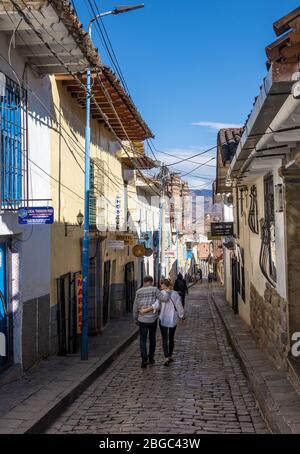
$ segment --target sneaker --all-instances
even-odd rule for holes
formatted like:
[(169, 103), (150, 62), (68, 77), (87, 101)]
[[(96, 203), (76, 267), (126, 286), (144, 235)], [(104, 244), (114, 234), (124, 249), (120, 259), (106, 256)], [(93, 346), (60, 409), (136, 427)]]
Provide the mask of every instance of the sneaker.
[(142, 361), (141, 366), (142, 370), (143, 369), (147, 368), (148, 363), (144, 361)]
[(149, 359), (149, 363), (150, 365), (154, 365), (155, 364), (155, 360), (153, 359)]
[(169, 362), (174, 362), (174, 361), (173, 357), (169, 357)]
[(169, 358), (167, 358), (164, 363), (164, 366), (168, 367), (170, 363)]

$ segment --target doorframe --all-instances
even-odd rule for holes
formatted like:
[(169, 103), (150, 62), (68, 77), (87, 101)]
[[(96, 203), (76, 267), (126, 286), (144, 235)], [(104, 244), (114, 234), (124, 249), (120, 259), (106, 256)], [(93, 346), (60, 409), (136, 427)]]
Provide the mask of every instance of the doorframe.
[(7, 349), (8, 357), (7, 361), (0, 369), (0, 373), (1, 373), (11, 366), (13, 365), (14, 359), (14, 349), (13, 334), (14, 336), (13, 327), (13, 315), (10, 298), (11, 291), (10, 286), (10, 262), (11, 264), (9, 253), (10, 255), (10, 250), (9, 245), (10, 243), (8, 239), (0, 240), (0, 244), (5, 246), (5, 294), (4, 296), (7, 302), (8, 315), (7, 326), (7, 330), (8, 330), (6, 342), (7, 342)]
[(231, 263), (232, 283), (232, 308), (235, 314), (239, 314), (238, 287), (238, 262), (236, 257), (232, 257), (231, 259)]

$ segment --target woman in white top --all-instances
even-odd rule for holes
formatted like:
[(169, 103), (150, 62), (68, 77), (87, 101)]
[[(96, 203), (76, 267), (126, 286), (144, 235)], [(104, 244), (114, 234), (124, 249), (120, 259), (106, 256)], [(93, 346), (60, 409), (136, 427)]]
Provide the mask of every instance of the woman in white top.
[(172, 283), (170, 279), (163, 279), (161, 282), (161, 288), (163, 292), (168, 292), (170, 297), (168, 302), (164, 303), (160, 303), (159, 301), (156, 301), (152, 308), (148, 308), (143, 311), (156, 311), (160, 310), (159, 321), (160, 319), (160, 328), (162, 336), (163, 347), (165, 359), (165, 366), (169, 366), (169, 365), (173, 360), (174, 341), (175, 333), (177, 325), (179, 319), (184, 320), (184, 310), (181, 301), (181, 297), (176, 291), (172, 290)]

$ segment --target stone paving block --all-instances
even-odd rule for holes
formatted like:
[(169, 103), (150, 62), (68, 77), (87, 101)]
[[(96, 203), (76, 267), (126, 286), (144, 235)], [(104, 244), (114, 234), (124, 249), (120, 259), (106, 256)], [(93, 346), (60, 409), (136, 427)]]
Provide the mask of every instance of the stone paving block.
[[(255, 343), (250, 331), (246, 326), (242, 319), (237, 320), (231, 309), (225, 300), (223, 294), (216, 288), (213, 295), (213, 300), (216, 307), (228, 334), (235, 351), (241, 362), (244, 371), (245, 371), (260, 407), (262, 413), (268, 425), (274, 433), (300, 433), (298, 425), (291, 422), (292, 416), (297, 420), (300, 415), (300, 398), (283, 372), (276, 369), (270, 362), (264, 354)], [(251, 405), (245, 399), (248, 406)], [(243, 341), (242, 339), (241, 332), (243, 332)]]
[[(229, 343), (220, 318), (208, 296), (207, 285), (194, 286), (186, 303), (188, 317), (187, 326), (179, 326), (176, 332), (175, 361), (168, 369), (163, 366), (163, 355), (159, 335), (155, 367), (141, 371), (138, 342), (133, 343), (104, 373), (80, 398), (71, 405), (67, 412), (68, 420), (63, 413), (47, 433), (97, 433), (101, 434), (116, 433), (143, 433), (152, 434), (165, 433), (176, 434), (229, 433), (256, 432), (251, 420), (256, 403), (243, 371)], [(269, 432), (257, 409), (255, 416), (258, 430), (264, 433)], [(244, 421), (238, 421), (238, 411), (240, 418), (244, 417)]]

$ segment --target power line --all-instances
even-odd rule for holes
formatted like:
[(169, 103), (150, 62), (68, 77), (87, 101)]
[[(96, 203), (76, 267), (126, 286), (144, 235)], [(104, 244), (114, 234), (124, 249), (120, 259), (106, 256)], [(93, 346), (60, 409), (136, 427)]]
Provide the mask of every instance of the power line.
[[(101, 17), (97, 17), (95, 21), (97, 27), (97, 31), (100, 41), (102, 41), (106, 50), (111, 63), (127, 91), (129, 92), (128, 88), (117, 59), (109, 38), (105, 27)], [(100, 15), (100, 12), (98, 6), (94, 0), (95, 9), (90, 0), (84, 0), (87, 2), (87, 6), (89, 7), (93, 17)], [(108, 39), (109, 44), (106, 43)], [(101, 20), (101, 25), (99, 24)]]
[(194, 155), (184, 159), (178, 161), (174, 163), (168, 164), (169, 166), (173, 166), (180, 163), (188, 161), (196, 157), (201, 156), (217, 148), (217, 145)]
[[(52, 119), (62, 130), (66, 134), (73, 144), (81, 150), (83, 154), (79, 154), (78, 151), (74, 150), (84, 162), (84, 158), (85, 152), (81, 145), (74, 140), (74, 139), (61, 123), (58, 123), (58, 121), (54, 114), (50, 111), (41, 99), (33, 89), (29, 85), (27, 81), (19, 75), (18, 76), (22, 82), (26, 87), (37, 100), (45, 110)], [(66, 138), (56, 127), (55, 131), (60, 135), (61, 135), (67, 147), (73, 156), (76, 162), (79, 166), (84, 174), (84, 169), (80, 165), (75, 157), (72, 149), (68, 143)], [(95, 164), (96, 167), (120, 190), (122, 186), (122, 180), (120, 179), (119, 187), (116, 182), (110, 178), (109, 174), (106, 173), (104, 169)], [(39, 166), (30, 158), (29, 159), (30, 161), (50, 178), (56, 182), (56, 183), (61, 184), (55, 178), (48, 174), (44, 169)], [(8, 65), (13, 69), (9, 62), (4, 56), (0, 54), (0, 58)], [(83, 199), (79, 194), (74, 192), (71, 188), (67, 186), (62, 184), (65, 188), (74, 193), (79, 198)], [(60, 114), (60, 109), (53, 101), (53, 105)], [(27, 157), (23, 151), (22, 150), (22, 154)], [(106, 194), (100, 193), (104, 196)], [(114, 176), (115, 180), (116, 178), (115, 174)]]
[[(155, 147), (154, 142), (152, 145), (154, 149), (157, 153), (166, 155), (172, 157), (176, 158), (179, 157), (174, 154), (169, 153), (161, 150), (159, 150)], [(193, 161), (192, 158), (188, 158), (188, 162), (189, 161), (192, 163), (199, 164), (199, 162)], [(216, 168), (214, 167), (216, 166), (212, 165), (205, 164), (205, 166), (213, 168)], [(215, 157), (212, 159), (216, 159)], [(169, 164), (168, 164), (166, 165), (171, 165)]]
[[(51, 48), (49, 44), (44, 40), (42, 34), (38, 31), (35, 28), (30, 20), (24, 13), (18, 4), (14, 0), (10, 0), (13, 4), (18, 12), (24, 19), (50, 52), (60, 63), (67, 71), (79, 84), (83, 88), (86, 93), (87, 91), (86, 86), (83, 84), (76, 74), (73, 73), (64, 62), (60, 58)], [(113, 128), (109, 122), (107, 117), (102, 110), (92, 92), (90, 90), (89, 94), (90, 98), (95, 102), (96, 107), (109, 129), (116, 138), (116, 140), (120, 145), (130, 159), (132, 159), (128, 153), (126, 148), (115, 132)], [(133, 144), (130, 140), (122, 122), (118, 119), (127, 136), (130, 144), (130, 147), (134, 150)], [(24, 6), (28, 9), (32, 16), (41, 25), (36, 17), (28, 7), (28, 5), (22, 0)], [(137, 171), (146, 182), (146, 180), (144, 176), (140, 170), (134, 166)], [(110, 102), (117, 116), (116, 110), (111, 100)], [(57, 41), (51, 34), (47, 31), (48, 34), (56, 41)], [(149, 187), (151, 186), (147, 183)], [(104, 77), (106, 77), (104, 73)], [(100, 79), (100, 83), (102, 83)], [(99, 78), (99, 72), (98, 75)], [(138, 155), (138, 153), (135, 154)]]
[(182, 175), (182, 177), (187, 176), (191, 174), (200, 168), (204, 166), (208, 163), (215, 159), (216, 158), (212, 158), (207, 161), (205, 162), (207, 163), (203, 163), (196, 167), (192, 170), (191, 171), (186, 173)]

